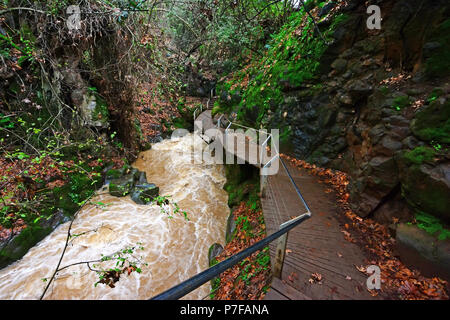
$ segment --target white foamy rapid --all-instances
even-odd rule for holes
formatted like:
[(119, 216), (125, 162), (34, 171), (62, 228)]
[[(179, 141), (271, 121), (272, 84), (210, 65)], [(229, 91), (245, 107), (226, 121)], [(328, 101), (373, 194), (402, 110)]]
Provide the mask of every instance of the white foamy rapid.
[[(46, 294), (45, 299), (148, 299), (204, 270), (208, 267), (207, 254), (209, 246), (216, 242), (223, 244), (225, 226), (228, 213), (227, 195), (223, 188), (225, 178), (223, 166), (193, 164), (190, 153), (193, 149), (194, 135), (189, 135), (182, 138), (164, 141), (153, 146), (152, 150), (141, 153), (134, 166), (142, 171), (146, 171), (148, 181), (160, 186), (160, 195), (171, 195), (180, 208), (187, 211), (190, 222), (186, 221), (182, 215), (174, 215), (173, 219), (162, 213), (160, 207), (152, 205), (144, 206), (135, 204), (129, 197), (123, 198), (113, 197), (106, 193), (95, 197), (92, 201), (108, 204), (103, 209), (93, 205), (86, 206), (79, 214), (72, 228), (72, 234), (77, 234), (96, 229), (96, 231), (74, 238), (66, 252), (61, 267), (78, 262), (95, 260), (129, 246), (141, 243), (145, 250), (137, 250), (135, 255), (142, 258), (149, 266), (142, 266), (142, 273), (133, 272), (130, 276), (123, 274), (113, 289), (101, 283), (94, 288), (94, 284), (99, 277), (85, 265), (70, 267), (60, 272)], [(57, 264), (63, 249), (67, 234), (69, 222), (60, 226), (51, 234), (30, 250), (22, 259), (0, 271), (0, 299), (39, 299), (46, 285), (42, 278), (50, 278)], [(200, 299), (208, 295), (210, 287), (208, 283), (186, 297), (193, 299)], [(195, 139), (196, 143), (203, 143), (202, 139)]]

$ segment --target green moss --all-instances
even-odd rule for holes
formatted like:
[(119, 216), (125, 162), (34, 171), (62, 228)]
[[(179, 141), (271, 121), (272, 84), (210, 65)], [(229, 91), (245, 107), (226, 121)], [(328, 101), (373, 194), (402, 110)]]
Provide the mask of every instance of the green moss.
[(399, 111), (411, 105), (411, 99), (407, 96), (400, 96), (396, 98), (395, 97), (393, 104), (393, 108)]
[(108, 180), (120, 178), (123, 175), (124, 171), (125, 170), (111, 169), (106, 172), (106, 179)]
[(420, 228), (433, 235), (437, 235), (439, 240), (444, 240), (450, 237), (450, 231), (441, 220), (429, 214), (420, 211), (416, 215), (417, 226)]
[(211, 112), (212, 117), (213, 117), (218, 114), (222, 113), (222, 109), (221, 109), (220, 105), (217, 105), (215, 104)]
[(427, 141), (433, 141), (445, 144), (450, 144), (450, 101), (447, 101), (442, 105), (439, 100), (435, 100), (428, 106), (424, 107), (416, 113), (415, 118), (412, 123), (411, 128), (414, 134), (415, 135), (422, 140)]
[(95, 96), (96, 100), (96, 104), (92, 117), (93, 120), (98, 121), (104, 122), (108, 122), (109, 116), (109, 112), (107, 103), (100, 95), (96, 94)]
[(5, 248), (0, 251), (0, 265), (5, 265), (11, 262), (21, 258), (30, 248), (40, 241), (51, 232), (51, 228), (43, 228), (38, 225), (30, 225), (19, 234), (18, 236), (14, 237), (10, 244)]
[(409, 152), (405, 153), (405, 158), (414, 164), (420, 165), (424, 162), (428, 162), (433, 161), (433, 160), (436, 155), (436, 151), (433, 149), (428, 147), (422, 146), (420, 146)]
[(425, 67), (426, 74), (431, 77), (436, 77), (447, 76), (450, 72), (450, 19), (447, 19), (442, 23), (428, 41), (434, 41), (439, 43), (440, 47), (433, 50), (432, 55), (426, 60)]
[(430, 103), (431, 103), (436, 100), (441, 96), (444, 94), (443, 90), (439, 88), (437, 88), (433, 90), (427, 98), (427, 102)]
[[(221, 106), (226, 109), (234, 108), (237, 112), (237, 119), (249, 125), (258, 125), (265, 119), (268, 110), (278, 107), (283, 101), (283, 90), (287, 88), (296, 88), (301, 86), (305, 83), (315, 79), (320, 70), (320, 60), (327, 47), (322, 38), (314, 34), (314, 25), (311, 19), (307, 18), (306, 24), (302, 27), (306, 13), (302, 9), (290, 16), (287, 23), (282, 27), (279, 33), (273, 36), (266, 54), (262, 59), (251, 62), (250, 67), (235, 73), (233, 79), (224, 84), (220, 84), (219, 88), (228, 94), (233, 95), (230, 91), (233, 86), (239, 88), (244, 78), (248, 78), (248, 84), (241, 93), (242, 99), (238, 101), (221, 101)], [(331, 27), (324, 31), (324, 36), (330, 40), (333, 33), (337, 26), (349, 18), (345, 15), (335, 16)], [(321, 88), (320, 87), (311, 89), (312, 94)]]
[(259, 197), (258, 195), (259, 191), (259, 174), (257, 168), (250, 165), (241, 165), (236, 164), (225, 166), (227, 182), (224, 187), (229, 196), (228, 204), (230, 208), (236, 207), (243, 201), (247, 201), (247, 204), (252, 208), (256, 210), (260, 208)]

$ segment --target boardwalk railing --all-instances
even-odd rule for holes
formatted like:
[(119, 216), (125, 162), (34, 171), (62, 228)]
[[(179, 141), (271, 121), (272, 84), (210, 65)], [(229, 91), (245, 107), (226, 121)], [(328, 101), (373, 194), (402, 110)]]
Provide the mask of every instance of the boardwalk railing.
[[(263, 249), (271, 243), (277, 240), (277, 245), (275, 259), (273, 263), (273, 276), (280, 278), (283, 266), (288, 236), (288, 232), (303, 222), (311, 217), (311, 213), (310, 209), (280, 155), (276, 148), (276, 155), (264, 165), (262, 161), (262, 155), (260, 155), (261, 165), (261, 173), (263, 173), (265, 168), (271, 164), (275, 159), (279, 159), (283, 166), (297, 194), (301, 200), (306, 210), (306, 212), (280, 225), (280, 230), (259, 241), (251, 246), (185, 281), (162, 293), (152, 298), (152, 300), (172, 300), (179, 299), (198, 288), (202, 285), (215, 278), (225, 271), (256, 252)], [(229, 121), (225, 134), (232, 125), (234, 125), (259, 131), (255, 129), (246, 127)], [(261, 149), (265, 148), (270, 140), (274, 137), (271, 135), (261, 144)], [(222, 117), (220, 117), (217, 124), (220, 129)]]
[[(260, 130), (249, 127), (228, 120), (228, 125), (225, 130), (225, 137), (232, 126), (234, 126), (253, 131), (253, 132), (257, 132), (262, 135), (265, 139), (263, 143), (259, 146), (260, 148), (259, 157), (259, 161), (262, 171), (262, 176), (265, 176), (264, 171), (276, 160), (280, 158), (280, 154), (276, 145), (277, 144), (272, 144), (275, 150), (274, 155), (267, 163), (263, 164), (263, 157), (264, 151), (267, 147), (269, 142), (275, 138), (272, 133), (268, 134), (268, 131)], [(223, 115), (217, 120), (217, 127), (221, 129)]]
[[(194, 114), (193, 115), (195, 120), (198, 117), (196, 116), (202, 113), (204, 109), (203, 108), (203, 104), (202, 104), (194, 110)], [(213, 98), (213, 95), (214, 89), (211, 89), (210, 95), (207, 101), (207, 105), (205, 110), (209, 110), (209, 106), (210, 102)]]

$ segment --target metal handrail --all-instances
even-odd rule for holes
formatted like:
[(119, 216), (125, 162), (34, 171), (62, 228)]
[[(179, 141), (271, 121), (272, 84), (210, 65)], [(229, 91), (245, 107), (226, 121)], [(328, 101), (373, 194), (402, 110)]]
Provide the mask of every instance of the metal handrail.
[[(284, 168), (299, 197), (306, 208), (307, 212), (280, 225), (280, 229), (276, 232), (257, 242), (253, 245), (247, 248), (225, 260), (213, 266), (189, 279), (154, 297), (150, 300), (172, 300), (179, 299), (196, 289), (207, 282), (215, 278), (222, 273), (257, 251), (262, 249), (272, 242), (282, 237), (279, 241), (282, 243), (281, 247), (286, 246), (287, 240), (287, 233), (292, 229), (311, 217), (312, 215), (311, 211), (289, 171), (286, 165), (282, 159), (278, 150), (275, 145), (276, 156), (269, 161), (264, 167), (265, 169), (274, 159), (278, 157)], [(271, 133), (264, 143), (267, 143), (273, 137)], [(218, 128), (220, 128), (222, 115), (218, 120)], [(225, 133), (233, 123), (230, 121)], [(283, 250), (283, 254), (282, 262), (284, 259), (284, 248)], [(262, 155), (260, 159), (262, 160)]]
[[(214, 89), (211, 89), (210, 93), (210, 97), (208, 98), (207, 103), (206, 110), (210, 110), (209, 109), (210, 100), (214, 97), (213, 94)], [(194, 115), (194, 121), (196, 118), (197, 112), (199, 109), (200, 107), (200, 113), (204, 112), (203, 111), (203, 104), (201, 104), (201, 106), (196, 108), (194, 111), (193, 117)]]
[(205, 283), (213, 279), (225, 271), (251, 255), (257, 251), (262, 249), (275, 240), (279, 238), (298, 225), (312, 216), (308, 213), (306, 213), (294, 219), (295, 220), (285, 225), (282, 229), (263, 239), (246, 249), (236, 254), (224, 261), (217, 264), (189, 279), (156, 296), (151, 299), (154, 300), (174, 300), (179, 299), (196, 289)]
[[(280, 158), (280, 154), (276, 146), (277, 145), (274, 145), (276, 153), (274, 157), (269, 160), (264, 166), (262, 162), (263, 161), (262, 157), (264, 148), (273, 137), (274, 136), (270, 133), (267, 138), (263, 143), (260, 148), (260, 156), (259, 158), (261, 162), (261, 167), (263, 168), (267, 168), (267, 166), (273, 162), (276, 158)], [(225, 134), (226, 136), (227, 132), (232, 125), (235, 125), (244, 128), (253, 130), (257, 132), (266, 134), (269, 132), (262, 130), (260, 130), (249, 127), (236, 123), (233, 122), (227, 119), (229, 123), (226, 129), (225, 130)], [(220, 129), (221, 125), (221, 120), (223, 116), (224, 115), (221, 115), (218, 120), (217, 124), (217, 128)]]

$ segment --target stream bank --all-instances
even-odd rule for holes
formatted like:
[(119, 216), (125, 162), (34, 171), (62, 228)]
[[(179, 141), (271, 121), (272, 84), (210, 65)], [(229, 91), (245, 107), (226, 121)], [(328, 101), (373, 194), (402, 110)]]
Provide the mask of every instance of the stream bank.
[[(212, 243), (225, 244), (223, 237), (229, 210), (227, 205), (228, 197), (223, 187), (226, 181), (224, 167), (219, 165), (200, 165), (192, 163), (192, 156), (201, 156), (193, 153), (191, 147), (193, 142), (204, 143), (190, 134), (182, 138), (167, 140), (153, 145), (151, 150), (141, 153), (133, 166), (146, 174), (147, 180), (159, 187), (161, 196), (171, 196), (172, 201), (178, 204), (181, 209), (187, 211), (188, 222), (182, 214), (167, 215), (160, 206), (155, 204), (143, 205), (136, 204), (129, 196), (117, 198), (110, 195), (107, 188), (103, 188), (78, 214), (72, 229), (73, 237), (65, 255), (61, 267), (74, 263), (95, 260), (127, 247), (136, 245), (143, 248), (136, 251), (136, 259), (142, 262), (141, 273), (134, 273), (123, 275), (113, 288), (103, 284), (94, 285), (98, 280), (98, 274), (92, 271), (84, 264), (71, 267), (59, 272), (45, 297), (47, 299), (147, 299), (195, 275), (208, 267), (207, 251)], [(0, 299), (36, 299), (40, 296), (60, 257), (67, 233), (68, 223), (64, 223), (30, 250), (23, 258), (0, 271), (0, 282), (2, 286)], [(186, 298), (201, 299), (208, 295), (210, 285), (206, 284), (190, 294)], [(108, 260), (99, 264), (108, 269)]]
[[(266, 236), (264, 219), (260, 199), (260, 180), (259, 169), (249, 164), (240, 165), (234, 164), (232, 165), (225, 165), (225, 169), (227, 181), (224, 187), (228, 194), (228, 205), (231, 212), (228, 218), (225, 238), (226, 247), (218, 249), (217, 245), (210, 248), (209, 256), (210, 266), (222, 261), (252, 245)], [(217, 300), (231, 299), (236, 300), (258, 300), (262, 299), (270, 286), (271, 273), (270, 264), (270, 257), (268, 247), (250, 256), (223, 273), (211, 282), (212, 287), (210, 297)]]

